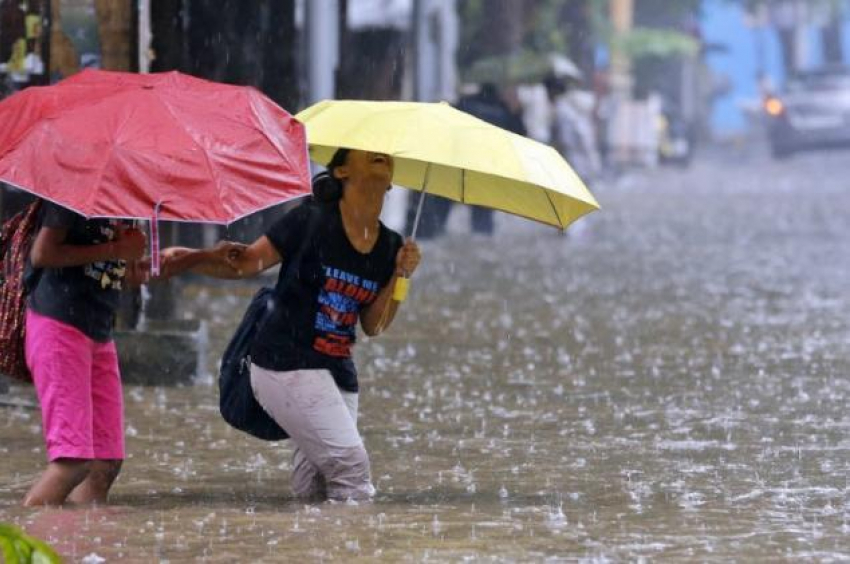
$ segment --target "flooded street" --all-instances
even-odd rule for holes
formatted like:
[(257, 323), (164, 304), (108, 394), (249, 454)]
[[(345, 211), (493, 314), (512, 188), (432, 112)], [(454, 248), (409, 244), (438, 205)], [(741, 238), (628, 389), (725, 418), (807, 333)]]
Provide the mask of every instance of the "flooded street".
[[(850, 379), (850, 190), (846, 152), (811, 154), (775, 164), (759, 152), (726, 150), (702, 156), (689, 168), (637, 172), (593, 188), (603, 210), (578, 222), (567, 234), (500, 215), (495, 238), (469, 237), (465, 211), (455, 210), (449, 237), (423, 244), (423, 262), (406, 305), (387, 335), (360, 344), (361, 426), (379, 494), (373, 504), (303, 504), (289, 495), (290, 446), (262, 443), (227, 427), (218, 414), (218, 392), (211, 379), (191, 388), (126, 387), (127, 462), (114, 490), (112, 507), (24, 510), (17, 505), (44, 461), (38, 410), (0, 406), (0, 521), (14, 523), (51, 542), (70, 561), (336, 561), (490, 561), (751, 560), (845, 560), (850, 558)], [(214, 362), (257, 284), (187, 282), (181, 314), (208, 320)], [(35, 401), (31, 387), (14, 387), (5, 400)]]

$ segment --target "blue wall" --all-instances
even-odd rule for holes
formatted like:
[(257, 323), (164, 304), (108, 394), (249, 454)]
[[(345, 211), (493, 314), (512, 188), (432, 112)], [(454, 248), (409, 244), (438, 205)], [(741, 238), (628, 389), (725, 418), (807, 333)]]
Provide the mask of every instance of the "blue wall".
[[(748, 126), (744, 107), (759, 100), (757, 76), (759, 69), (759, 52), (763, 58), (763, 67), (774, 86), (781, 86), (785, 79), (782, 66), (781, 51), (776, 30), (769, 28), (750, 28), (745, 25), (745, 13), (738, 5), (723, 0), (708, 0), (704, 6), (702, 28), (704, 40), (707, 44), (724, 46), (723, 50), (713, 51), (706, 58), (708, 66), (718, 79), (728, 81), (728, 92), (715, 100), (711, 116), (711, 124), (715, 134), (721, 137), (745, 133)], [(809, 59), (805, 66), (816, 66), (822, 63), (821, 37), (818, 29), (812, 28), (809, 32)], [(844, 60), (850, 62), (850, 19), (844, 25)]]
[(706, 61), (716, 81), (727, 89), (726, 93), (716, 99), (712, 109), (711, 120), (712, 129), (719, 137), (743, 133), (747, 126), (742, 104), (758, 97), (757, 75), (758, 63), (758, 44), (761, 40), (764, 45), (763, 52), (767, 60), (772, 49), (767, 48), (774, 38), (764, 30), (749, 28), (745, 25), (743, 10), (737, 5), (719, 0), (712, 0), (706, 3), (702, 22), (703, 38), (707, 45), (713, 47), (707, 56)]

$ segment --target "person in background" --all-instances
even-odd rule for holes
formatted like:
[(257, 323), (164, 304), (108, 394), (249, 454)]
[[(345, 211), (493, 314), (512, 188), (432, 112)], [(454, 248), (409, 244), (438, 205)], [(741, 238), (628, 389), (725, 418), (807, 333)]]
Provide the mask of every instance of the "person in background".
[(300, 254), (296, 275), (277, 284), (271, 314), (260, 330), (252, 346), (250, 374), (252, 389), (259, 404), (290, 436), (294, 446), (292, 484), (295, 495), (302, 499), (367, 500), (374, 496), (369, 457), (357, 427), (359, 395), (358, 373), (352, 358), (358, 322), (368, 336), (377, 336), (392, 323), (400, 303), (393, 299), (393, 288), (398, 277), (411, 275), (421, 261), (417, 245), (384, 226), (379, 220), (386, 193), (391, 187), (394, 163), (390, 155), (340, 148), (328, 165), (328, 172), (314, 179), (314, 192), (323, 202), (304, 202), (273, 224), (264, 235), (244, 249), (225, 244), (212, 249), (169, 248), (162, 251), (166, 277), (188, 270), (221, 278), (250, 278), (281, 263), (280, 277), (286, 276), (289, 261)]
[(41, 225), (34, 239), (30, 257), (32, 271), (28, 277), (31, 285), (27, 302), (25, 354), (41, 407), (48, 465), (22, 501), (25, 506), (106, 502), (109, 491), (119, 473), (124, 457), (123, 396), (116, 349), (112, 334), (120, 291), (125, 284), (140, 284), (146, 279), (146, 266), (140, 262), (146, 247), (145, 234), (123, 222), (103, 219), (89, 219), (46, 201), (41, 210)]
[(595, 96), (593, 92), (580, 88), (580, 82), (575, 78), (550, 76), (544, 82), (552, 109), (552, 122), (551, 145), (563, 155), (581, 178), (586, 181), (599, 175), (602, 168), (601, 157), (599, 153), (594, 120), (595, 104)]

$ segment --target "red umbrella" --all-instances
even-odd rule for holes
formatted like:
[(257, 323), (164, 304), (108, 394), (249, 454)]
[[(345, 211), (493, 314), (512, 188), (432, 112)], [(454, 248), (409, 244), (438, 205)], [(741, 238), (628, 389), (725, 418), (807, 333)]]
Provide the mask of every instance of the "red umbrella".
[(304, 129), (298, 121), (254, 88), (216, 83), (177, 73), (139, 74), (86, 70), (53, 86), (28, 88), (0, 102), (0, 180), (87, 216), (205, 222), (228, 224), (249, 214), (310, 192), (310, 172)]

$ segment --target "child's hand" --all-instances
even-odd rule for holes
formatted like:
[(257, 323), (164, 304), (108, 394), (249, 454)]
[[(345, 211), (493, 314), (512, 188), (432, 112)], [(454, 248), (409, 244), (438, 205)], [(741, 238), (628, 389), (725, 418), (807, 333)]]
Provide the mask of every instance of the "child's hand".
[(126, 227), (119, 227), (116, 233), (116, 237), (111, 243), (115, 259), (121, 260), (132, 261), (141, 259), (144, 255), (147, 245), (146, 237), (144, 233), (136, 228)]
[(129, 261), (126, 266), (125, 277), (124, 279), (127, 285), (131, 287), (138, 287), (149, 282), (151, 275), (150, 269), (151, 261), (149, 257), (146, 257), (140, 260)]

